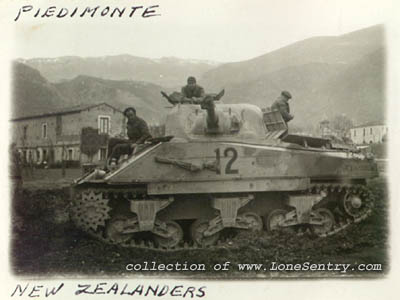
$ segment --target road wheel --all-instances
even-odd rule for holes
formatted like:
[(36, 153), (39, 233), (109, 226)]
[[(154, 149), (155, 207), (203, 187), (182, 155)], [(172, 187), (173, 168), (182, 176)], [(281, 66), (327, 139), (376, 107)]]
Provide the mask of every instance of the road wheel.
[(262, 219), (258, 214), (251, 212), (248, 212), (241, 214), (238, 216), (245, 220), (244, 221), (249, 228), (247, 230), (257, 231), (261, 231), (263, 227), (263, 223)]
[(210, 236), (205, 236), (204, 233), (208, 228), (209, 226), (209, 220), (205, 219), (198, 219), (192, 223), (190, 231), (192, 240), (198, 245), (202, 247), (206, 247), (214, 245), (218, 240), (220, 235), (219, 232), (216, 233)]
[(112, 243), (117, 244), (122, 244), (130, 240), (133, 236), (133, 234), (125, 234), (123, 233), (126, 227), (127, 222), (128, 218), (124, 216), (116, 216), (107, 222), (106, 231), (105, 229), (106, 236)]
[(288, 211), (281, 209), (276, 209), (271, 212), (267, 217), (265, 221), (266, 224), (265, 224), (268, 231), (281, 230), (288, 231), (290, 232), (294, 230), (290, 227), (286, 227), (280, 226), (280, 223), (283, 222)]
[(325, 208), (320, 208), (314, 211), (316, 212), (317, 216), (322, 218), (322, 223), (324, 224), (318, 225), (312, 225), (313, 232), (318, 235), (323, 235), (327, 233), (332, 230), (335, 223), (335, 219), (334, 216), (330, 210)]
[(157, 245), (162, 248), (173, 248), (175, 247), (182, 241), (183, 237), (183, 231), (180, 225), (177, 223), (173, 221), (168, 221), (166, 222), (165, 223), (165, 229), (167, 233), (168, 237), (163, 237), (156, 235), (155, 234), (154, 239)]

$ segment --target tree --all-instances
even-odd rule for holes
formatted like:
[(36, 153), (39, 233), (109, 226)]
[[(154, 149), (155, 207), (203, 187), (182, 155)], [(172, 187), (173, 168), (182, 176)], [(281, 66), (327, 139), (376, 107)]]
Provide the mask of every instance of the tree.
[(344, 114), (340, 114), (342, 115), (335, 115), (330, 123), (332, 124), (332, 129), (338, 132), (342, 137), (346, 136), (346, 134), (349, 130), (349, 129), (353, 127), (353, 121), (348, 117)]
[(106, 134), (99, 134), (97, 129), (90, 127), (84, 127), (86, 128), (82, 128), (81, 137), (81, 153), (85, 154), (89, 157), (89, 161), (92, 162), (93, 158), (93, 157), (99, 150), (102, 146), (106, 146), (108, 137)]

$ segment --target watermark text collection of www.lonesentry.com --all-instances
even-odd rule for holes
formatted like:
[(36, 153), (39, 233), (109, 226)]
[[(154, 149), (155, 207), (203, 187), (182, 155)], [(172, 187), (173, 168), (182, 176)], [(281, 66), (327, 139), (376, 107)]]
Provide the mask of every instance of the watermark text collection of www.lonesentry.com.
[(126, 266), (126, 271), (132, 272), (155, 271), (180, 272), (191, 271), (195, 272), (202, 271), (230, 271), (234, 270), (238, 271), (277, 272), (336, 272), (345, 273), (354, 271), (359, 272), (382, 271), (382, 265), (370, 263), (368, 264), (330, 263), (314, 263), (310, 262), (296, 263), (284, 263), (273, 261), (265, 264), (247, 263), (242, 263), (234, 264), (228, 261), (227, 262), (219, 263), (209, 266), (205, 264), (200, 264), (184, 262), (178, 262), (165, 264), (152, 261), (148, 262), (146, 261), (139, 263), (128, 263)]
[[(41, 283), (18, 283), (12, 289), (10, 296), (15, 298), (24, 297), (32, 298), (39, 297), (45, 298), (58, 295), (65, 294), (69, 291), (69, 296), (93, 295), (120, 296), (155, 296), (159, 297), (202, 298), (207, 296), (208, 291), (208, 287), (202, 283), (201, 285), (175, 284), (171, 285), (165, 284), (148, 284), (142, 283), (136, 284), (109, 282), (88, 283), (82, 282), (72, 287), (72, 294), (70, 285), (66, 290), (67, 283), (57, 283), (49, 286)], [(357, 272), (382, 272), (382, 264), (366, 264), (330, 263), (314, 263), (310, 262), (296, 263), (282, 263), (275, 261), (269, 262), (265, 264), (247, 263), (232, 263), (228, 261), (211, 265), (200, 264), (184, 262), (166, 263), (166, 264), (153, 261), (146, 261), (139, 263), (129, 263), (125, 265), (126, 271), (134, 273), (153, 272), (184, 272), (221, 271), (256, 272), (328, 272), (345, 273), (353, 271)]]

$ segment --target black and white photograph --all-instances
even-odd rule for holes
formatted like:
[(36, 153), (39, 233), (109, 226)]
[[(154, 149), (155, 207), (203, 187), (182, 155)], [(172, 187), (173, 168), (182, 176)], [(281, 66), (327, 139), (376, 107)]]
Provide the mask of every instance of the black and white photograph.
[(144, 299), (200, 298), (207, 299), (288, 299), (294, 296), (304, 299), (396, 299), (398, 241), (397, 166), (399, 73), (398, 51), (400, 43), (395, 1), (256, 0), (252, 1), (106, 0), (15, 1), (3, 0), (0, 4), (0, 21), (4, 30), (1, 54), (2, 82), (3, 220), (2, 257), (5, 264), (3, 291), (6, 299), (109, 299), (134, 297)]

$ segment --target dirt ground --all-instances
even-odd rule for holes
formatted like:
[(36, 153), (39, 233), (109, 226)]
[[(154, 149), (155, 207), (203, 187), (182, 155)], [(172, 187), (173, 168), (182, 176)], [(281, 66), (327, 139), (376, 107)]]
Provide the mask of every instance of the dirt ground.
[[(196, 264), (205, 264), (206, 271), (191, 271), (169, 272), (168, 276), (207, 278), (270, 278), (290, 276), (299, 277), (312, 276), (382, 277), (390, 268), (388, 256), (388, 223), (387, 216), (388, 198), (385, 178), (379, 178), (368, 183), (376, 199), (374, 213), (361, 223), (355, 224), (333, 236), (320, 238), (307, 233), (301, 236), (288, 233), (240, 233), (232, 238), (224, 247), (213, 249), (181, 250), (173, 252), (164, 252), (131, 248), (124, 248), (105, 244), (90, 237), (74, 227), (69, 218), (68, 211), (70, 203), (68, 188), (69, 180), (65, 179), (52, 186), (38, 182), (26, 181), (23, 190), (12, 199), (12, 214), (10, 262), (12, 271), (18, 276), (72, 276), (107, 276), (130, 277), (139, 275), (166, 276), (159, 271), (126, 272), (126, 265), (155, 261), (159, 264), (179, 263)], [(248, 271), (238, 271), (237, 264), (246, 263), (269, 265), (273, 262), (288, 263), (348, 263), (353, 265), (366, 264), (382, 264), (382, 270), (370, 272), (362, 272), (350, 269), (347, 273), (335, 272), (292, 272), (288, 271), (274, 272), (270, 270)], [(230, 261), (230, 268), (225, 271), (214, 271), (213, 266)]]

